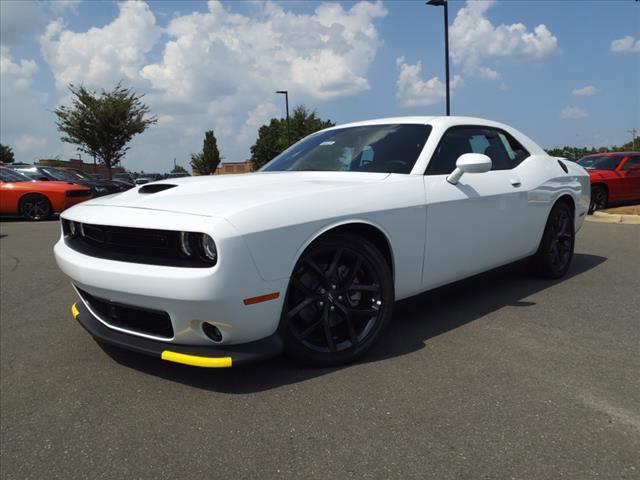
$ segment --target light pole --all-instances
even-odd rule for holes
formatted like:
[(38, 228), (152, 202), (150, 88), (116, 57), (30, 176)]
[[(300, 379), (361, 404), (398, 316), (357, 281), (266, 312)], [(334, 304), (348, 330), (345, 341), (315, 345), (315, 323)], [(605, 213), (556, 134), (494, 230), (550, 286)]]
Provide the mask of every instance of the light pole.
[(277, 94), (281, 94), (285, 95), (286, 109), (287, 132), (287, 140), (289, 144), (291, 143), (290, 136), (290, 123), (289, 116), (288, 95), (288, 91), (284, 90), (280, 91), (276, 91), (275, 93)]
[(446, 115), (449, 116), (450, 114), (450, 91), (449, 68), (449, 52), (448, 29), (448, 0), (429, 0), (425, 3), (428, 5), (435, 6), (444, 6), (444, 22), (445, 44), (445, 56), (446, 78)]

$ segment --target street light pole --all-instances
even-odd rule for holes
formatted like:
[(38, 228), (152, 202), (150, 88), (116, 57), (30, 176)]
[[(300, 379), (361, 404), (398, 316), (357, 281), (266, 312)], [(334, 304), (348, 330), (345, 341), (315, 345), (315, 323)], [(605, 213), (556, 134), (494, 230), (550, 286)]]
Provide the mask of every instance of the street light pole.
[(290, 130), (289, 110), (288, 97), (288, 91), (284, 90), (280, 91), (276, 91), (275, 93), (280, 94), (285, 94), (286, 110), (287, 132), (287, 139), (288, 143), (291, 143)]
[(445, 75), (446, 87), (446, 115), (450, 117), (450, 90), (449, 57), (448, 23), (448, 0), (429, 0), (425, 3), (428, 5), (435, 6), (444, 6), (444, 23), (445, 45), (445, 67), (446, 71)]

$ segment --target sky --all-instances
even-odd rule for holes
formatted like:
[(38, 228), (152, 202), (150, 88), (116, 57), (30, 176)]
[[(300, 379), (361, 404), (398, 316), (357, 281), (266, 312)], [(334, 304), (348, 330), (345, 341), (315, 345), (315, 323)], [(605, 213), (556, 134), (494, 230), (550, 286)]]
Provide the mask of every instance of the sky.
[[(288, 2), (123, 1), (0, 1), (0, 142), (13, 148), (17, 161), (32, 162), (40, 158), (78, 158), (75, 146), (61, 142), (55, 124), (54, 108), (70, 104), (69, 83), (98, 91), (111, 89), (119, 82), (143, 95), (159, 122), (133, 140), (122, 165), (131, 170), (169, 172), (174, 161), (187, 168), (191, 153), (200, 152), (205, 131), (213, 129), (226, 162), (247, 160), (259, 127), (274, 117), (284, 117), (284, 97), (273, 92), (288, 89), (291, 108), (301, 103), (336, 123), (403, 115), (440, 115), (444, 113), (444, 52), (443, 7), (426, 6), (424, 1)], [(452, 114), (477, 116), (507, 123), (524, 132), (545, 148), (567, 145), (592, 146), (623, 144), (631, 140), (630, 128), (640, 128), (640, 1), (580, 1), (506, 0), (502, 1), (449, 1)]]

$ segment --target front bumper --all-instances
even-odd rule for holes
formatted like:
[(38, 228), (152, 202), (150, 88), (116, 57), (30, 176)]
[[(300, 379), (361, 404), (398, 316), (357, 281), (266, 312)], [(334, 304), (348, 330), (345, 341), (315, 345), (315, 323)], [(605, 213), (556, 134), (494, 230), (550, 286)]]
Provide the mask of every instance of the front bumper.
[[(141, 209), (87, 206), (79, 205), (64, 213), (64, 219), (85, 222), (90, 218), (100, 217), (101, 223), (129, 227), (152, 228), (164, 228), (168, 225), (177, 230), (206, 232), (215, 238), (219, 254), (218, 264), (210, 268), (185, 268), (123, 262), (88, 256), (69, 247), (62, 236), (53, 249), (59, 268), (69, 277), (76, 288), (92, 296), (127, 306), (167, 313), (171, 321), (173, 336), (150, 334), (116, 324), (102, 314), (83, 302), (106, 328), (131, 336), (171, 344), (208, 348), (212, 347), (229, 348), (261, 340), (274, 334), (279, 326), (282, 305), (288, 282), (288, 278), (266, 281), (261, 278), (243, 239), (228, 222), (205, 217)], [(222, 340), (216, 343), (203, 332), (205, 322), (216, 326), (222, 334)], [(251, 303), (251, 298), (267, 297), (257, 303)]]
[(252, 362), (257, 360), (276, 356), (281, 353), (283, 344), (280, 336), (277, 332), (270, 336), (257, 341), (238, 345), (225, 345), (202, 346), (171, 344), (164, 342), (134, 336), (108, 328), (92, 314), (81, 301), (72, 306), (72, 315), (96, 340), (125, 349), (152, 356), (168, 361), (193, 366), (212, 368), (223, 368)]

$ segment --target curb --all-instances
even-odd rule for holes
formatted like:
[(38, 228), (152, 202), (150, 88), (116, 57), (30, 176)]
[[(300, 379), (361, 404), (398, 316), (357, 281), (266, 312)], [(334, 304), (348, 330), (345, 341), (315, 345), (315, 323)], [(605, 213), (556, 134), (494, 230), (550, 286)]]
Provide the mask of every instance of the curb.
[(587, 216), (586, 221), (597, 223), (609, 223), (636, 224), (640, 225), (640, 215), (613, 214), (597, 211), (591, 215)]

